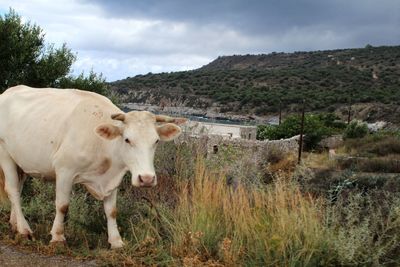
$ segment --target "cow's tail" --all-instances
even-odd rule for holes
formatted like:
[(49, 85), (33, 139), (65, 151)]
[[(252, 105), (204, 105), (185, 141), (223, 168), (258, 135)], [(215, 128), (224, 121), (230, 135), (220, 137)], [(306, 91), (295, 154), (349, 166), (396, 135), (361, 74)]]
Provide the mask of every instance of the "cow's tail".
[(1, 168), (0, 166), (0, 204), (5, 203), (3, 202), (7, 202), (8, 199), (7, 194), (5, 190), (5, 178), (4, 173)]

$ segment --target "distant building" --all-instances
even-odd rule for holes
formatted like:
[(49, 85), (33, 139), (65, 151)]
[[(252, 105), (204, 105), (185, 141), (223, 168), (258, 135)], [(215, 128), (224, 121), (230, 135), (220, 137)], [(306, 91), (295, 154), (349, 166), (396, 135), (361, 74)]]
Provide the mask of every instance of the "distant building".
[(257, 130), (257, 126), (252, 126), (236, 125), (215, 123), (205, 122), (190, 121), (185, 125), (183, 126), (183, 130), (191, 135), (195, 136), (208, 135), (220, 136), (226, 139), (237, 139), (256, 140)]

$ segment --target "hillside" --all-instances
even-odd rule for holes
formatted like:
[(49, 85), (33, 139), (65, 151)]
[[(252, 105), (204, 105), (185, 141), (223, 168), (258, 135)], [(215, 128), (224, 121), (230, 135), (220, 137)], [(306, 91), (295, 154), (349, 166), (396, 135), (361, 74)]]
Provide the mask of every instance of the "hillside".
[(345, 113), (344, 109), (350, 102), (356, 105), (365, 118), (370, 120), (383, 119), (399, 123), (400, 119), (393, 113), (399, 112), (400, 96), (400, 46), (384, 47), (373, 47), (368, 45), (364, 48), (308, 52), (282, 53), (273, 53), (266, 55), (223, 56), (196, 70), (180, 72), (140, 75), (111, 83), (111, 88), (122, 97), (123, 102), (135, 102), (171, 106), (186, 106), (219, 112), (237, 114), (253, 114), (261, 116), (277, 114), (280, 100), (285, 112), (298, 111), (300, 101), (305, 98), (308, 111), (335, 111)]

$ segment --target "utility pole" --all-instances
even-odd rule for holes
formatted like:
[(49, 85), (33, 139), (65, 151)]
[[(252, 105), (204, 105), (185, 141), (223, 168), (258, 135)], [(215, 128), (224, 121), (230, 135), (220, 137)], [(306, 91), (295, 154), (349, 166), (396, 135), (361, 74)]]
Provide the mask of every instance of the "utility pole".
[(303, 136), (304, 128), (305, 110), (305, 100), (303, 99), (302, 113), (301, 118), (300, 138), (299, 141), (298, 159), (298, 164), (302, 163), (301, 162), (301, 158), (303, 145)]
[(279, 125), (281, 125), (282, 115), (282, 103), (280, 99), (279, 100)]
[(351, 106), (352, 102), (351, 97), (349, 101), (348, 111), (348, 115), (347, 124), (350, 124), (351, 118)]

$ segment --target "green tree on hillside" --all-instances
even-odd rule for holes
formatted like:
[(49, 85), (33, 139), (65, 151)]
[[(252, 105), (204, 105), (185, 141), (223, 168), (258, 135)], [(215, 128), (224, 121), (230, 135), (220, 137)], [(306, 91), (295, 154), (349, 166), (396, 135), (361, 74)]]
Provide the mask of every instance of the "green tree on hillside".
[(65, 43), (59, 48), (55, 48), (53, 44), (47, 44), (45, 43), (43, 30), (37, 25), (28, 22), (24, 23), (21, 18), (14, 10), (10, 9), (9, 13), (0, 17), (0, 93), (8, 88), (19, 84), (23, 84), (35, 87), (45, 87), (74, 88), (92, 91), (108, 96), (108, 89), (106, 85), (105, 80), (101, 74), (99, 75), (91, 71), (88, 77), (85, 77), (83, 73), (76, 77), (69, 75), (72, 64), (77, 59)]

